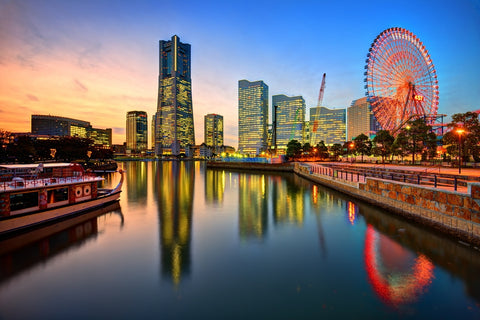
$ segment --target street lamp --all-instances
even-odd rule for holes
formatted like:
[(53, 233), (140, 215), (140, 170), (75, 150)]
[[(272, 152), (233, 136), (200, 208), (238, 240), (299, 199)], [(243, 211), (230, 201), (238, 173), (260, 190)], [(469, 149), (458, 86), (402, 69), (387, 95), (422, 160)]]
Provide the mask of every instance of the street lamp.
[(462, 156), (461, 152), (462, 148), (461, 149), (462, 141), (462, 134), (466, 132), (465, 131), (463, 128), (460, 128), (456, 129), (456, 132), (459, 136), (459, 174), (461, 174), (461, 161)]
[(349, 145), (349, 149), (350, 149), (352, 154), (352, 158), (351, 162), (353, 163), (353, 150), (355, 146), (355, 145), (352, 141)]

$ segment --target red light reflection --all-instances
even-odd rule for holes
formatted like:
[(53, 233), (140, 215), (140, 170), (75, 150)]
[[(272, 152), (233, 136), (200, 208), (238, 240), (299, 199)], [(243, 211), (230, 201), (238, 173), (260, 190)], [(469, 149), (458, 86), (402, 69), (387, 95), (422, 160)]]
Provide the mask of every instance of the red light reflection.
[[(404, 266), (406, 261), (400, 261), (411, 254), (405, 249), (387, 237), (379, 233), (369, 224), (366, 232), (364, 253), (365, 265), (369, 281), (372, 285), (375, 292), (386, 304), (397, 307), (403, 304), (411, 303), (419, 299), (420, 295), (424, 293), (432, 281), (434, 265), (425, 256), (420, 254), (414, 261), (413, 265), (407, 272), (398, 270), (400, 268), (405, 270)], [(394, 261), (383, 255), (390, 250), (393, 254)], [(382, 241), (389, 246), (389, 250), (382, 249)]]

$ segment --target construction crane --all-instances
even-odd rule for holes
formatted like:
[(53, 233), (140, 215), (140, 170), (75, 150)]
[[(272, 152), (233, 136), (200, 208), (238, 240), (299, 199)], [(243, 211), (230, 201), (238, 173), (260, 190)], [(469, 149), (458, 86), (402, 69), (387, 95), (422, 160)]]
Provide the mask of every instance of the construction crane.
[(325, 85), (326, 73), (324, 73), (323, 76), (321, 86), (320, 88), (318, 100), (317, 107), (320, 107), (322, 103), (323, 98), (325, 89)]
[[(326, 73), (323, 74), (323, 75), (321, 84), (319, 94), (317, 105), (318, 108), (321, 107), (325, 90), (325, 85)], [(316, 139), (316, 135), (317, 127), (314, 123), (319, 121), (315, 119), (313, 125), (311, 122), (310, 126), (311, 125), (310, 129), (311, 131), (311, 143), (315, 144)]]

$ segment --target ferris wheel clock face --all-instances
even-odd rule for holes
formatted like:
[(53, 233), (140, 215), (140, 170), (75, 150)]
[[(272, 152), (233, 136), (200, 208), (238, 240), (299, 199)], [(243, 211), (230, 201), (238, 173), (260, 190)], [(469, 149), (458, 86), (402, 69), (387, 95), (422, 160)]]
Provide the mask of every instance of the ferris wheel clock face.
[(411, 32), (402, 28), (389, 28), (378, 35), (372, 44), (367, 55), (365, 79), (366, 96), (371, 105), (374, 115), (384, 130), (397, 131), (408, 121), (417, 116), (436, 115), (438, 108), (438, 82), (435, 69), (427, 50), (420, 40)]

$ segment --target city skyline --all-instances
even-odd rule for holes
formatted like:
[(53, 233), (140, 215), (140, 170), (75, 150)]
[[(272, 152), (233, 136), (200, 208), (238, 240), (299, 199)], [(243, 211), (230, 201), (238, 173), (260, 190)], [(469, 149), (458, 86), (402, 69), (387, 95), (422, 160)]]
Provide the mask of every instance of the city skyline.
[(289, 2), (272, 4), (260, 1), (245, 2), (242, 6), (215, 1), (204, 3), (145, 1), (135, 5), (122, 1), (100, 1), (68, 2), (51, 0), (40, 3), (33, 1), (7, 1), (0, 4), (0, 111), (1, 117), (0, 128), (15, 132), (29, 132), (31, 114), (48, 114), (90, 121), (100, 128), (113, 128), (113, 144), (125, 142), (124, 116), (128, 110), (145, 110), (150, 117), (156, 110), (158, 78), (158, 41), (176, 34), (185, 42), (192, 45), (192, 92), (196, 140), (203, 141), (203, 116), (211, 112), (224, 115), (225, 143), (236, 147), (238, 142), (238, 112), (237, 87), (239, 79), (262, 80), (269, 85), (269, 106), (273, 95), (303, 96), (306, 102), (307, 118), (311, 107), (315, 107), (323, 73), (328, 73), (323, 106), (330, 108), (348, 108), (352, 101), (365, 96), (363, 77), (366, 55), (375, 37), (388, 27), (397, 26), (406, 28), (418, 36), (429, 52), (437, 72), (440, 90), (439, 113), (450, 114), (479, 109), (478, 71), (480, 67), (480, 6), (478, 1), (465, 0), (456, 2), (412, 1), (399, 5), (373, 1), (366, 11), (365, 4), (353, 2), (325, 3), (303, 2), (293, 5)]

